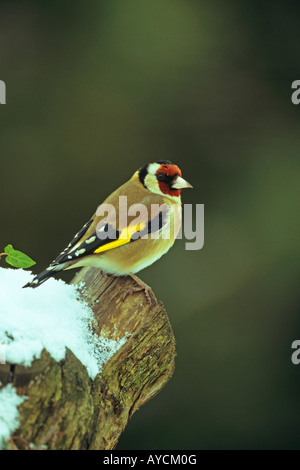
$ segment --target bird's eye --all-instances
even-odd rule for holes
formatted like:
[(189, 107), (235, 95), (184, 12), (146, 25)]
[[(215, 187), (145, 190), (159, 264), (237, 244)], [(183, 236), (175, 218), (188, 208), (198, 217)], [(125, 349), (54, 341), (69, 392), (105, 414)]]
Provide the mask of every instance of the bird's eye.
[(166, 175), (163, 173), (158, 173), (157, 175), (157, 179), (160, 181), (164, 181), (166, 179)]

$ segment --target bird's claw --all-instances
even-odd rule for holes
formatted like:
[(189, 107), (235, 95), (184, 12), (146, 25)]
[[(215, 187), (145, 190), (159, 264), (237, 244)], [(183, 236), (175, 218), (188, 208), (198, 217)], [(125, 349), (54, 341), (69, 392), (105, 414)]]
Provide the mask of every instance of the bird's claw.
[(132, 294), (133, 293), (137, 292), (144, 291), (147, 300), (150, 306), (157, 304), (157, 300), (153, 291), (150, 287), (134, 275), (130, 275), (138, 285), (137, 286), (133, 286), (127, 290), (123, 296), (123, 301), (125, 300), (127, 296)]

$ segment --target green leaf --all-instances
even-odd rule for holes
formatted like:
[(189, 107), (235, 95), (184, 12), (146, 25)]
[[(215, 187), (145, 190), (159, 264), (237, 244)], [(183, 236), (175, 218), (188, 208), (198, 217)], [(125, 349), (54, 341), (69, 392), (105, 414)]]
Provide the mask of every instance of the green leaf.
[(6, 246), (4, 250), (5, 252), (5, 253), (9, 254), (14, 252), (14, 250), (11, 244), (10, 244)]
[(19, 251), (14, 249), (11, 245), (7, 245), (5, 248), (5, 252), (9, 256), (6, 256), (5, 261), (14, 267), (26, 269), (36, 264), (30, 257)]

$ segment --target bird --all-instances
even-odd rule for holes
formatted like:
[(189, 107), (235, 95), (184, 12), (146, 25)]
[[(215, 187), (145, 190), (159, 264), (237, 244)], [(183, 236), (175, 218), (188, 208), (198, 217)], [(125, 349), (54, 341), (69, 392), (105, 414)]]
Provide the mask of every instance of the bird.
[(181, 227), (181, 216), (182, 212), (181, 197), (181, 189), (193, 187), (183, 178), (180, 168), (169, 160), (159, 160), (147, 164), (137, 170), (129, 180), (117, 189), (99, 206), (93, 215), (76, 234), (65, 249), (61, 252), (45, 270), (35, 276), (32, 281), (23, 286), (34, 288), (38, 287), (50, 278), (62, 271), (87, 266), (98, 268), (109, 275), (118, 276), (131, 276), (137, 285), (124, 294), (124, 298), (130, 293), (144, 290), (149, 304), (157, 301), (150, 287), (137, 277), (136, 273), (150, 265), (167, 253), (174, 243)]

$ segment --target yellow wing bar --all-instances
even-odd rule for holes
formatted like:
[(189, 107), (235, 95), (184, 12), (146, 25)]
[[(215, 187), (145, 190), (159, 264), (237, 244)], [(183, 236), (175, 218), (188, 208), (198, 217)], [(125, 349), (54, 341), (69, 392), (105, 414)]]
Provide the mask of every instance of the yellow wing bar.
[(130, 226), (123, 229), (117, 240), (114, 240), (98, 248), (94, 251), (95, 254), (110, 250), (111, 249), (124, 245), (130, 242), (134, 234), (141, 231), (146, 227), (146, 223), (140, 223), (135, 226)]

